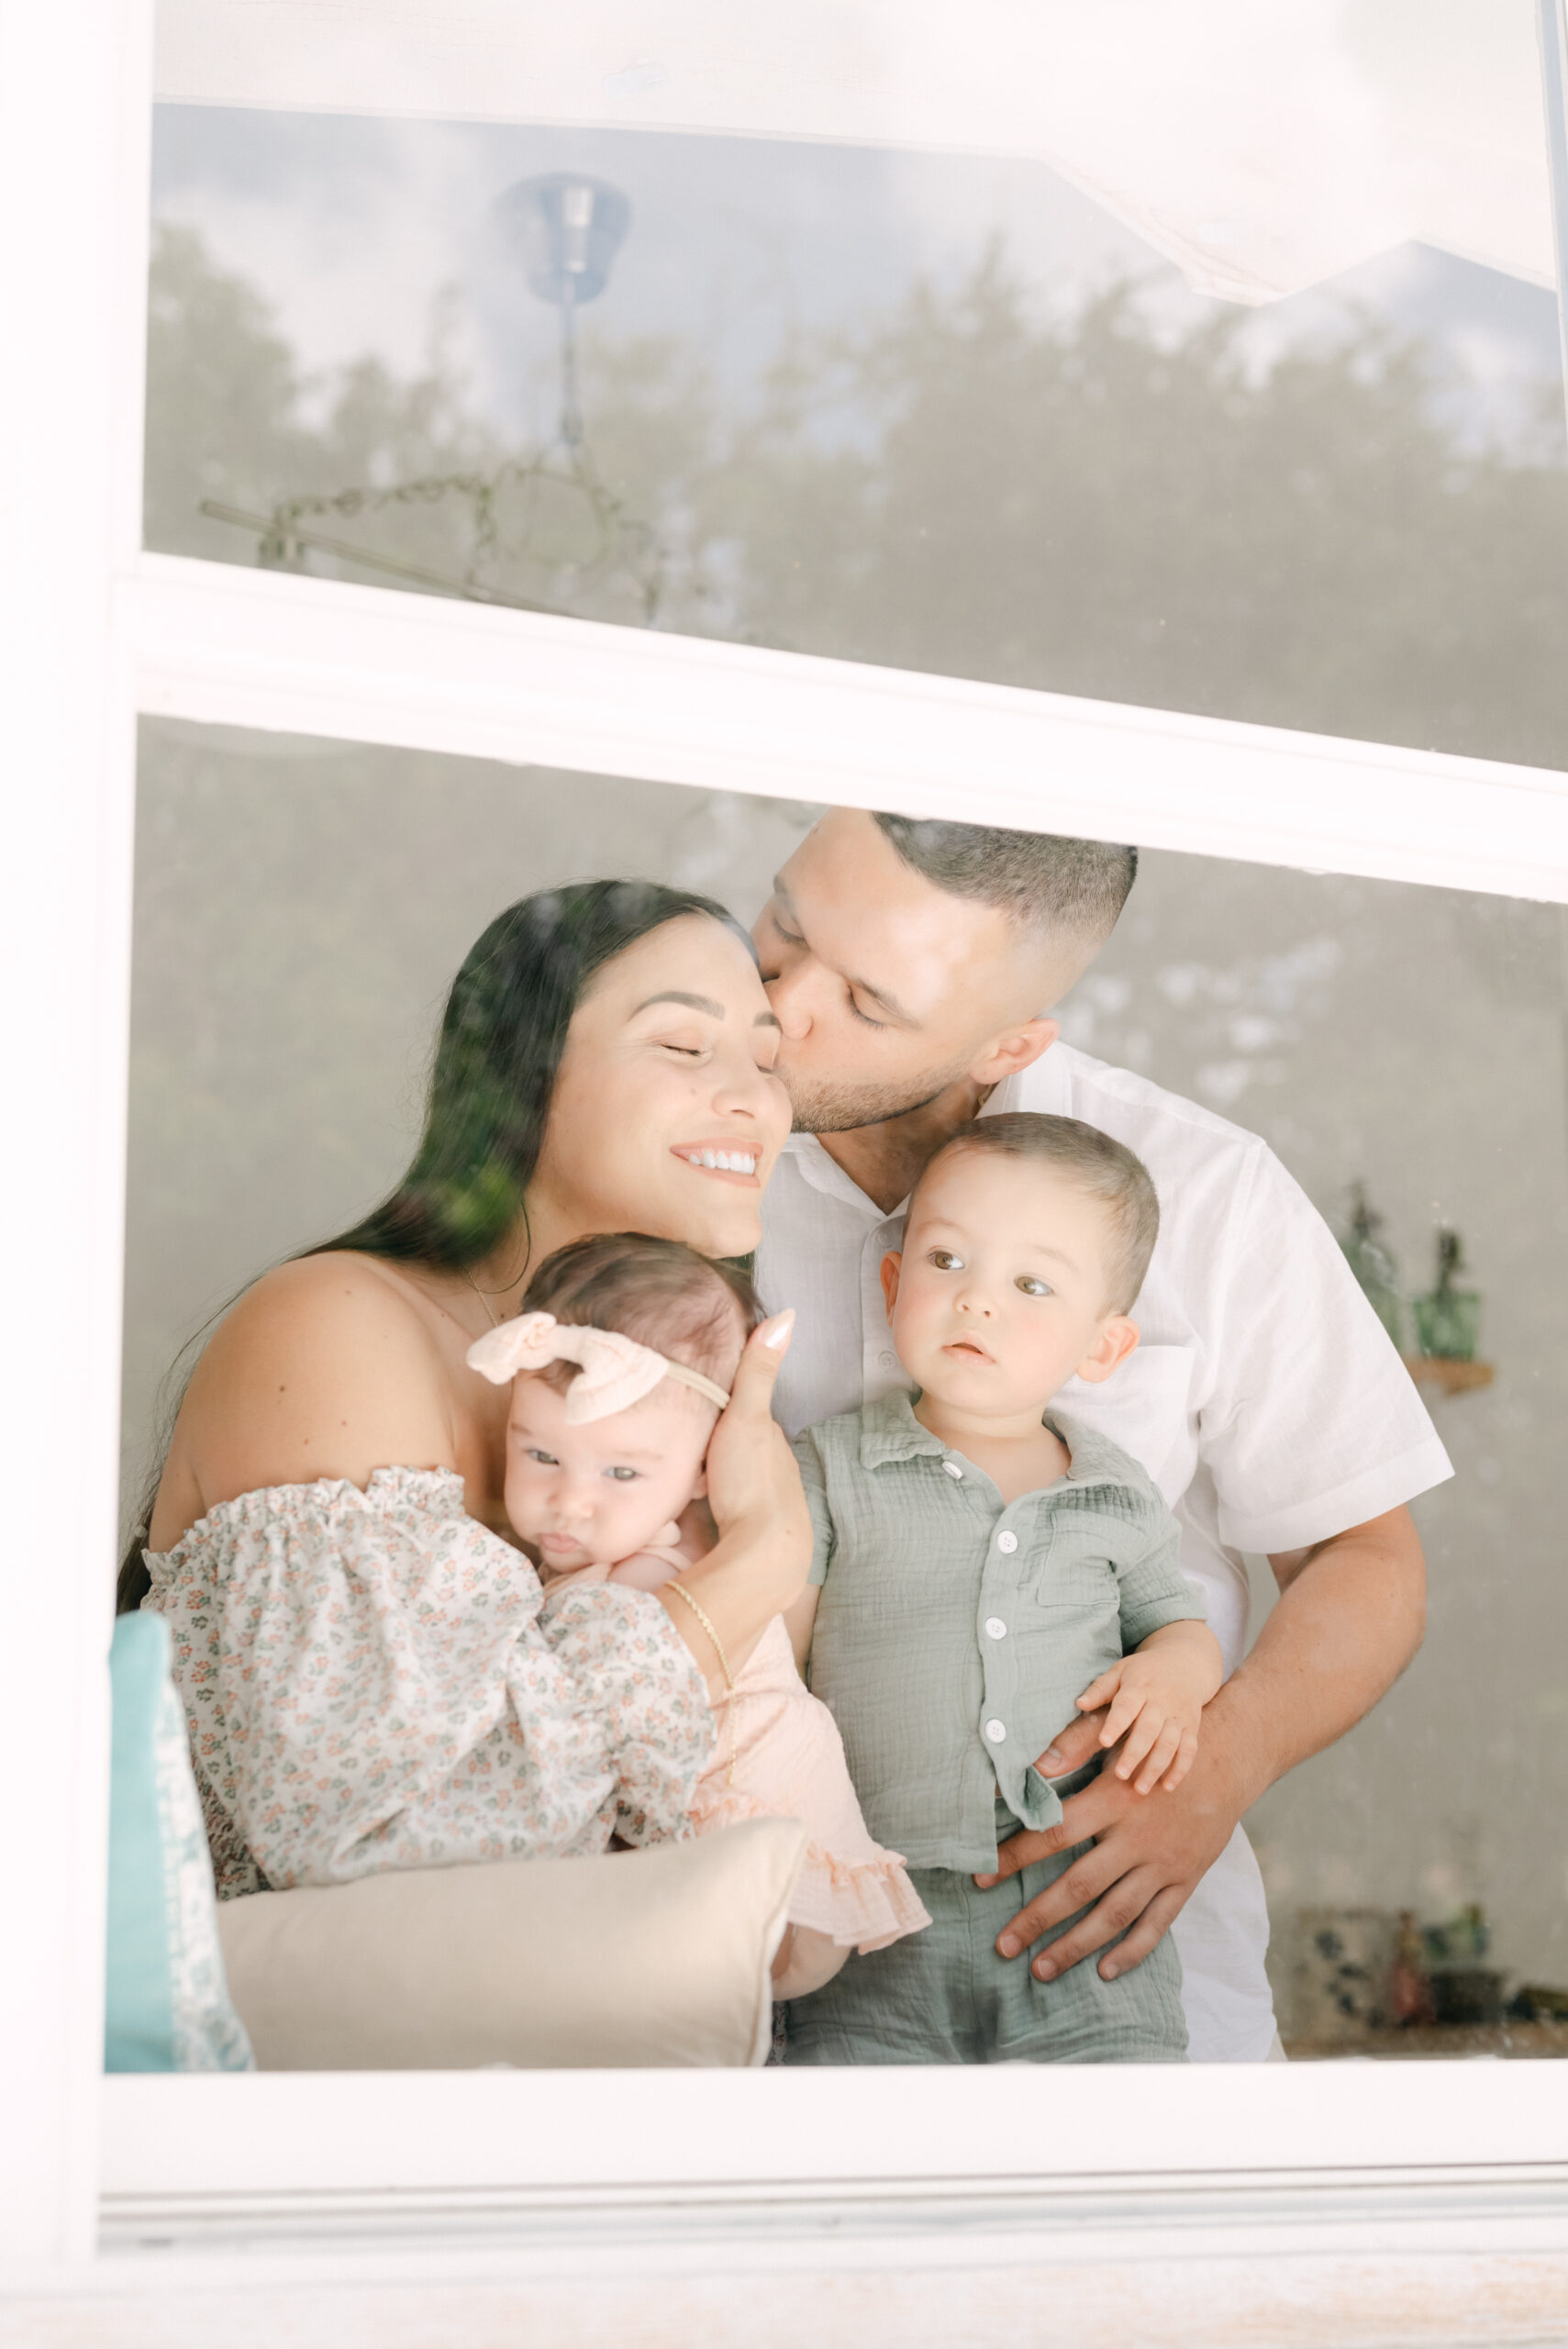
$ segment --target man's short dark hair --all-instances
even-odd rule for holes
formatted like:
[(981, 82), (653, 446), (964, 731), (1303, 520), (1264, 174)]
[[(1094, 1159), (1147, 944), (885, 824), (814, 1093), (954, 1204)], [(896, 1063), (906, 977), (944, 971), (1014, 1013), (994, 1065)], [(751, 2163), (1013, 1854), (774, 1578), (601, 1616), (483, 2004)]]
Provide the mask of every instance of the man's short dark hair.
[(923, 1170), (916, 1192), (941, 1161), (961, 1152), (988, 1152), (1051, 1165), (1108, 1209), (1112, 1241), (1107, 1258), (1107, 1312), (1129, 1313), (1140, 1290), (1158, 1235), (1160, 1214), (1157, 1192), (1148, 1170), (1135, 1153), (1101, 1130), (1081, 1120), (1054, 1113), (1011, 1112), (979, 1118), (959, 1129), (934, 1154)]
[(1097, 943), (1109, 935), (1129, 892), (1137, 871), (1137, 849), (1130, 846), (999, 828), (876, 813), (873, 819), (904, 860), (940, 890), (1002, 908), (1019, 927), (1043, 932), (1058, 930)]

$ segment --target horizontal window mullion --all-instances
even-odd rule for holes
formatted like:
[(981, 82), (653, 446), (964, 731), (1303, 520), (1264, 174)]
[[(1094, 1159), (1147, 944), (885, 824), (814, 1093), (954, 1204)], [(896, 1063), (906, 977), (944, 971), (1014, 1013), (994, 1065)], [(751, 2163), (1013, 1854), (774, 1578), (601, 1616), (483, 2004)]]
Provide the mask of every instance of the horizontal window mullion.
[(701, 786), (1138, 841), (1150, 847), (1568, 902), (1568, 774), (949, 678), (150, 554), (121, 587), (144, 713)]

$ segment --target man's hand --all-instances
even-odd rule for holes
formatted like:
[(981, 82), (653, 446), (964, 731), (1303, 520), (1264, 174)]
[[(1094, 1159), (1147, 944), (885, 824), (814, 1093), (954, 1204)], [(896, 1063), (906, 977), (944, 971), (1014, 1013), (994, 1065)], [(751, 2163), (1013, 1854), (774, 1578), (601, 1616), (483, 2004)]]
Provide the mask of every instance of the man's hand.
[[(1062, 1823), (1047, 1831), (1021, 1831), (1002, 1845), (997, 1874), (975, 1877), (980, 1886), (992, 1885), (1050, 1854), (1093, 1838), (1095, 1844), (1005, 1928), (995, 1945), (1002, 1957), (1014, 1957), (1082, 1908), (1089, 1912), (1033, 1964), (1038, 1979), (1050, 1980), (1125, 1932), (1127, 1936), (1098, 1969), (1106, 1981), (1136, 1965), (1152, 1950), (1228, 1842), (1250, 1798), (1243, 1777), (1231, 1767), (1225, 1736), (1215, 1719), (1218, 1699), (1206, 1714), (1204, 1737), (1190, 1772), (1173, 1794), (1157, 1787), (1145, 1796), (1107, 1770), (1063, 1804)], [(1093, 1714), (1063, 1730), (1040, 1766), (1062, 1776), (1096, 1755), (1105, 1714)]]
[[(1003, 1847), (997, 1874), (975, 1878), (988, 1886), (1044, 1857), (1093, 1837), (1095, 1844), (1004, 1929), (995, 1944), (1002, 1957), (1013, 1957), (1087, 1903), (1090, 1912), (1033, 1965), (1039, 1979), (1051, 1979), (1127, 1931), (1127, 1938), (1099, 1966), (1107, 1980), (1142, 1961), (1170, 1926), (1253, 1801), (1284, 1773), (1344, 1734), (1373, 1706), (1415, 1655), (1424, 1629), (1425, 1577), (1420, 1543), (1407, 1508), (1400, 1508), (1306, 1550), (1271, 1558), (1282, 1595), (1248, 1657), (1205, 1710), (1200, 1753), (1187, 1779), (1174, 1791), (1139, 1795), (1109, 1771), (1064, 1803), (1062, 1824), (1043, 1833), (1022, 1831)], [(1062, 1776), (1095, 1757), (1103, 1721), (1093, 1713), (1062, 1731), (1036, 1766), (1048, 1777)]]

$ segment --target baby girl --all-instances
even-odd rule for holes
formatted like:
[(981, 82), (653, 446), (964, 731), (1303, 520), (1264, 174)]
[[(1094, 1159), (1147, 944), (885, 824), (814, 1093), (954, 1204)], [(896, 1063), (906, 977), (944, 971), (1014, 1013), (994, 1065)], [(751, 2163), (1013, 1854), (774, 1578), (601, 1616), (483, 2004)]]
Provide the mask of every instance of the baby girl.
[[(508, 1519), (540, 1573), (548, 1606), (558, 1592), (591, 1581), (614, 1581), (651, 1592), (670, 1582), (713, 1544), (705, 1500), (706, 1450), (747, 1337), (763, 1317), (749, 1279), (675, 1241), (626, 1234), (591, 1237), (559, 1251), (542, 1264), (525, 1295), (523, 1313), (483, 1336), (469, 1352), (470, 1365), (498, 1385), (511, 1381), (505, 1493)], [(801, 1996), (833, 1978), (851, 1949), (878, 1949), (929, 1922), (899, 1856), (872, 1842), (861, 1815), (832, 1715), (802, 1685), (783, 1619), (775, 1619), (735, 1675), (720, 1707), (717, 1752), (698, 1783), (690, 1820), (698, 1834), (751, 1816), (786, 1816), (806, 1823), (809, 1843), (773, 1976), (779, 1998)]]

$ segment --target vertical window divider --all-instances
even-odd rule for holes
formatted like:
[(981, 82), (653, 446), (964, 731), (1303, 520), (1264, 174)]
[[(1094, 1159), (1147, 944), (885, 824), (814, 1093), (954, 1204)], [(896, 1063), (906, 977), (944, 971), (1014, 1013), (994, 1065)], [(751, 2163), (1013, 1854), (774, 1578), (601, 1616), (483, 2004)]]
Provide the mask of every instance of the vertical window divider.
[(52, 2265), (84, 2258), (97, 2235), (108, 1735), (107, 1655), (117, 1521), (117, 1442), (135, 719), (134, 669), (114, 589), (139, 554), (152, 0), (0, 0), (0, 264), (9, 334), (0, 394), (6, 469), (0, 491), (0, 659), (5, 664), (6, 850), (0, 859), (0, 1055), (9, 1126), (0, 1163), (0, 1226), (7, 1236), (6, 1322), (0, 1393), (6, 1529), (6, 1629), (0, 1646), (0, 1772), (9, 1791), (7, 1930), (0, 1938), (5, 2130), (0, 2134), (0, 2248), (9, 2260)]

